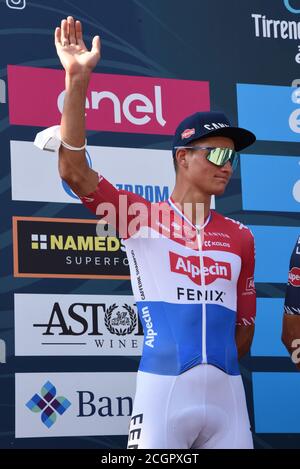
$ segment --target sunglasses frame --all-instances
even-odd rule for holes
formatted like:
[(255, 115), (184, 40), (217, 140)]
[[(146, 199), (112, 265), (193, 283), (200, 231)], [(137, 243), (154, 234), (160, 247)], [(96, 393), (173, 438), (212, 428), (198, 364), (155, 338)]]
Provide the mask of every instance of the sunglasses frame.
[[(192, 146), (175, 146), (174, 149), (188, 149), (197, 151), (198, 150), (209, 150), (209, 152), (206, 156), (206, 159), (213, 164), (219, 167), (222, 167), (229, 161), (234, 171), (238, 163), (239, 155), (236, 151), (229, 148), (221, 147), (212, 147)], [(214, 162), (209, 159), (209, 155), (210, 155), (212, 150), (216, 150), (217, 149), (222, 150), (226, 150), (231, 152), (230, 157), (226, 160), (224, 164), (220, 165)]]

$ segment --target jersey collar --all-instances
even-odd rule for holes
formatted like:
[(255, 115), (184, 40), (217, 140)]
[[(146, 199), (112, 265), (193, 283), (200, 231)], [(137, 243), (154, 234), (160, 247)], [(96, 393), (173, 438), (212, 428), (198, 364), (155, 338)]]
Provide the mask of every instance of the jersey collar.
[(195, 229), (198, 230), (202, 230), (207, 226), (211, 219), (212, 213), (210, 209), (209, 214), (205, 221), (203, 225), (199, 226), (198, 225), (194, 225), (183, 213), (175, 204), (174, 200), (170, 197), (169, 198), (167, 201), (168, 203), (173, 209), (177, 214), (191, 226)]

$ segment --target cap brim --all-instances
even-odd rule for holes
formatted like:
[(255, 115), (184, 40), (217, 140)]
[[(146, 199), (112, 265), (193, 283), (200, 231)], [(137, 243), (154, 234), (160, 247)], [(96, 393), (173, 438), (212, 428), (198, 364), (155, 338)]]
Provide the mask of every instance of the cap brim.
[(235, 149), (238, 152), (244, 149), (253, 144), (256, 140), (256, 136), (251, 132), (243, 128), (235, 127), (224, 127), (210, 132), (200, 137), (203, 138), (213, 136), (222, 136), (227, 137), (232, 139), (234, 143)]

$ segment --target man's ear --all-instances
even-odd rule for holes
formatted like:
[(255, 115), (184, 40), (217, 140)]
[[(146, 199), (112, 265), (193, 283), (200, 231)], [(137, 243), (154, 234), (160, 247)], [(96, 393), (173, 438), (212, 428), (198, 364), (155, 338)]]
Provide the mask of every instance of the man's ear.
[(186, 149), (178, 149), (176, 153), (176, 154), (177, 167), (182, 167), (187, 168), (188, 166), (188, 162), (187, 157), (188, 153)]

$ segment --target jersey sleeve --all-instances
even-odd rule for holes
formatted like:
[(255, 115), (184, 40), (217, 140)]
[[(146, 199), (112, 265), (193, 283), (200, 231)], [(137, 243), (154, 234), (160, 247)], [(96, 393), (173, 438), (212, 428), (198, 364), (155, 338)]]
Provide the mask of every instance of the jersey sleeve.
[(85, 206), (96, 215), (100, 218), (104, 220), (109, 224), (114, 226), (118, 232), (120, 237), (125, 239), (135, 234), (131, 231), (137, 231), (138, 227), (138, 223), (135, 223), (133, 229), (133, 220), (138, 217), (142, 220), (148, 219), (151, 205), (149, 201), (140, 196), (128, 191), (117, 189), (107, 180), (101, 175), (99, 175), (99, 181), (95, 191), (85, 196), (80, 198), (84, 206)]
[(256, 313), (256, 293), (254, 281), (255, 255), (254, 238), (250, 230), (248, 228), (244, 233), (242, 249), (242, 261), (240, 274), (237, 287), (237, 325), (249, 325), (254, 324)]
[(286, 291), (285, 301), (284, 308), (284, 312), (288, 314), (300, 314), (300, 235), (292, 253), (290, 260), (288, 280)]

